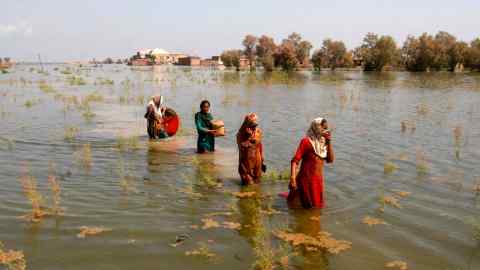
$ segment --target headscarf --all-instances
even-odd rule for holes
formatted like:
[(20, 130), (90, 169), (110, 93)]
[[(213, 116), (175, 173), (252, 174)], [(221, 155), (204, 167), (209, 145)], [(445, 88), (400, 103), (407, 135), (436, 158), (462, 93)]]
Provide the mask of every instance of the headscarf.
[[(153, 105), (153, 106), (156, 116), (161, 117), (163, 117), (162, 110), (163, 109), (165, 109), (165, 98), (161, 95), (157, 96), (152, 96), (150, 101), (147, 106)], [(159, 105), (157, 106), (156, 104), (158, 101)]]
[(256, 127), (258, 124), (258, 118), (256, 114), (254, 113), (250, 113), (245, 116), (245, 117), (243, 122), (237, 134), (237, 142), (238, 144), (248, 139), (261, 140), (261, 130), (257, 128), (255, 131), (255, 134), (252, 134), (247, 131), (247, 127), (248, 128)]
[(326, 141), (325, 137), (322, 136), (322, 134), (318, 134), (315, 130), (315, 126), (318, 124), (321, 124), (324, 119), (320, 117), (319, 118), (315, 118), (311, 123), (310, 127), (306, 134), (311, 144), (314, 149), (316, 155), (322, 158), (326, 158), (327, 156), (327, 152)]

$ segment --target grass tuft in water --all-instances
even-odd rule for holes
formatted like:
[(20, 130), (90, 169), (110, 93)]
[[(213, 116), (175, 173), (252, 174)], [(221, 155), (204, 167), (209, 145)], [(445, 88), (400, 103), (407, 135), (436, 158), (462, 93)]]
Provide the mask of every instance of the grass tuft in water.
[(79, 85), (77, 86), (86, 85), (86, 82), (82, 77), (73, 75), (73, 76), (68, 77), (67, 80), (69, 84), (73, 86), (74, 85)]
[(90, 143), (87, 143), (83, 145), (81, 149), (75, 152), (74, 154), (79, 165), (83, 167), (84, 169), (88, 171), (91, 169), (92, 163), (91, 147)]
[(64, 130), (64, 139), (67, 141), (73, 141), (76, 137), (79, 130), (77, 127), (71, 126), (66, 126)]
[(39, 84), (39, 88), (43, 93), (47, 94), (51, 93), (55, 93), (56, 92), (54, 88), (50, 85), (45, 82), (46, 81), (41, 81)]
[(394, 163), (390, 161), (386, 161), (384, 164), (384, 174), (390, 174), (396, 171), (398, 168)]
[(43, 205), (44, 201), (43, 197), (39, 191), (38, 191), (36, 179), (31, 175), (27, 166), (28, 165), (22, 165), (24, 166), (22, 174), (20, 177), (20, 181), (22, 186), (23, 192), (25, 196), (29, 201), (31, 205), (32, 209), (30, 214), (22, 217), (31, 222), (37, 222), (41, 221), (42, 217), (46, 216), (48, 214), (42, 209), (44, 209)]
[(288, 181), (290, 178), (290, 170), (291, 169), (287, 168), (283, 170), (279, 170), (274, 168), (270, 169), (269, 169), (267, 173), (265, 173), (262, 177), (262, 179), (274, 181), (274, 182), (279, 181)]
[(24, 254), (22, 251), (9, 250), (5, 250), (5, 248), (2, 242), (0, 242), (0, 266), (3, 266), (2, 269), (11, 270), (25, 270), (26, 268), (26, 262)]
[(87, 237), (85, 236), (92, 236), (100, 234), (106, 232), (112, 231), (113, 230), (108, 228), (102, 227), (94, 227), (82, 226), (81, 228), (80, 226), (80, 231), (77, 235), (77, 238), (81, 238), (82, 239)]
[(117, 149), (121, 152), (125, 152), (134, 151), (140, 149), (141, 149), (138, 136), (129, 136), (125, 137), (121, 136), (118, 136), (116, 145)]
[(38, 104), (38, 101), (31, 99), (33, 100), (28, 99), (30, 100), (25, 101), (24, 105), (26, 108), (30, 108)]
[(208, 260), (209, 261), (216, 261), (214, 260), (218, 259), (218, 255), (211, 251), (207, 244), (203, 242), (199, 242), (198, 244), (198, 248), (194, 249), (190, 251), (186, 251), (185, 254), (187, 256), (194, 256), (203, 258)]
[(58, 215), (63, 213), (63, 211), (61, 207), (60, 208), (61, 198), (61, 187), (59, 182), (55, 175), (54, 171), (54, 167), (53, 163), (50, 167), (50, 172), (48, 176), (48, 182), (51, 190), (52, 196), (52, 203), (53, 205), (52, 210), (53, 214)]
[(421, 149), (417, 149), (416, 152), (416, 166), (417, 174), (421, 175), (424, 174), (428, 173), (429, 169), (429, 165), (427, 160), (425, 152)]
[(82, 117), (83, 116), (85, 120), (89, 121), (95, 117), (96, 115), (91, 109), (89, 105), (88, 104), (85, 108), (84, 112), (82, 113)]

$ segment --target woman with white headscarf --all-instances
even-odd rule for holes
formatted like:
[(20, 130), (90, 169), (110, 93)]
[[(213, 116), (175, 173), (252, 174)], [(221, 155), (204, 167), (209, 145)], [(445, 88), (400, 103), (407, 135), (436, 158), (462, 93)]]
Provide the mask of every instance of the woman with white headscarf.
[(147, 120), (147, 132), (150, 139), (163, 138), (169, 137), (168, 136), (162, 127), (163, 123), (163, 115), (165, 111), (165, 101), (163, 96), (153, 96), (147, 105), (145, 117)]
[[(326, 119), (320, 118), (316, 118), (311, 123), (310, 127), (305, 136), (301, 141), (299, 146), (291, 162), (291, 177), (289, 186), (290, 190), (287, 198), (290, 205), (295, 207), (299, 202), (303, 208), (321, 208), (325, 207), (324, 196), (323, 166), (325, 162), (330, 163), (334, 162), (334, 154), (331, 142), (331, 136)], [(297, 168), (301, 160), (300, 170), (297, 175)]]

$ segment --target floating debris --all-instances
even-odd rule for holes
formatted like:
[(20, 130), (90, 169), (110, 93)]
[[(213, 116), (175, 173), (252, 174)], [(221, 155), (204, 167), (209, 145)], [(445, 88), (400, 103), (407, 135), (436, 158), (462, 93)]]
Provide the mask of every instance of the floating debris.
[(8, 250), (4, 250), (4, 246), (2, 242), (0, 242), (0, 266), (4, 266), (9, 270), (25, 270), (26, 268), (26, 263), (24, 254), (22, 251)]
[(112, 231), (112, 229), (110, 229), (102, 227), (93, 227), (84, 226), (80, 227), (80, 233), (77, 234), (77, 237), (80, 238), (84, 238), (87, 236), (91, 236), (100, 234), (106, 232)]
[(371, 216), (367, 216), (363, 218), (362, 223), (366, 224), (370, 226), (377, 225), (385, 225), (386, 223), (381, 219), (370, 217)]
[(199, 247), (196, 249), (190, 251), (186, 251), (185, 254), (187, 256), (196, 256), (205, 258), (211, 260), (216, 258), (217, 256), (215, 253), (211, 252), (207, 244), (206, 244), (202, 242), (198, 243)]
[(191, 238), (190, 235), (186, 234), (182, 234), (178, 236), (176, 236), (176, 238), (175, 243), (170, 244), (171, 247), (176, 247), (184, 243), (187, 239)]
[(330, 233), (322, 231), (318, 233), (317, 237), (313, 237), (302, 233), (292, 233), (284, 231), (276, 231), (272, 233), (280, 239), (290, 243), (295, 247), (297, 246), (301, 246), (305, 247), (308, 251), (317, 251), (323, 249), (333, 254), (337, 254), (343, 251), (350, 249), (352, 244), (351, 242), (343, 240), (338, 240), (333, 238)]
[(240, 223), (232, 222), (230, 222), (226, 221), (222, 223), (223, 228), (231, 229), (233, 230), (237, 230), (241, 229), (241, 225)]
[(401, 208), (401, 206), (398, 201), (398, 199), (392, 196), (384, 196), (382, 199), (384, 204), (388, 204), (397, 208)]
[(402, 191), (398, 191), (394, 193), (402, 198), (404, 198), (410, 195), (411, 193), (412, 192)]
[(206, 218), (201, 220), (203, 223), (202, 229), (204, 230), (212, 228), (216, 228), (220, 227), (220, 224), (216, 221), (212, 219), (208, 218)]
[(398, 260), (396, 261), (388, 262), (385, 266), (388, 268), (395, 268), (401, 270), (407, 270), (408, 268), (407, 263), (402, 261), (398, 261)]

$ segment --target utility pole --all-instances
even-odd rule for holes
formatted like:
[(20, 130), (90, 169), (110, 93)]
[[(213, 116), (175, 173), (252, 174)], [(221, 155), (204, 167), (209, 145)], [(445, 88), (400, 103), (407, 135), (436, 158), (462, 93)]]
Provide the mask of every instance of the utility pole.
[(41, 71), (43, 74), (44, 70), (44, 69), (40, 54), (38, 54), (39, 63), (40, 63), (41, 67)]

